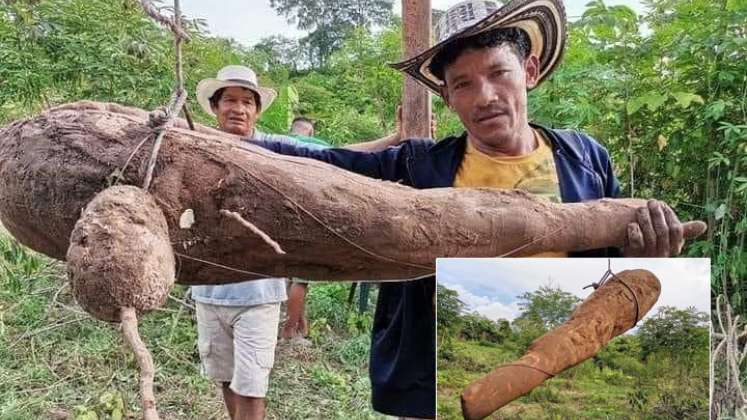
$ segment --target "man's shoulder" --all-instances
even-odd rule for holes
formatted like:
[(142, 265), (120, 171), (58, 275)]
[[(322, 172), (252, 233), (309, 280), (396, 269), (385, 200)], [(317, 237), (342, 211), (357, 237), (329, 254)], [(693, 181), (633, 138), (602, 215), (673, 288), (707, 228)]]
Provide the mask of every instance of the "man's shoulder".
[(320, 140), (316, 139), (318, 142), (304, 141), (306, 139), (300, 139), (293, 136), (278, 134), (268, 133), (255, 129), (254, 133), (249, 140), (256, 140), (266, 142), (271, 142), (294, 145), (311, 149), (320, 149), (328, 147), (322, 144)]
[(435, 140), (428, 138), (408, 138), (400, 143), (399, 147), (403, 148), (403, 149), (415, 152), (420, 151), (425, 151), (429, 150), (432, 146), (436, 144)]
[(289, 136), (264, 132), (256, 129), (251, 137), (252, 140), (267, 141), (277, 141), (291, 143), (296, 143), (299, 141)]
[(606, 150), (602, 144), (593, 137), (584, 132), (571, 129), (556, 129), (555, 131), (560, 138), (574, 146), (578, 145), (585, 148), (597, 150), (600, 149)]
[(431, 138), (411, 138), (403, 142), (402, 145), (407, 145), (415, 156), (419, 155), (437, 153), (457, 148), (464, 135), (459, 136), (449, 136), (437, 141)]
[(591, 136), (581, 131), (570, 129), (557, 129), (533, 124), (534, 128), (539, 128), (544, 131), (551, 142), (554, 149), (559, 149), (565, 154), (582, 162), (587, 162), (590, 160), (596, 160), (600, 158), (607, 159), (609, 154), (606, 149), (601, 143)]

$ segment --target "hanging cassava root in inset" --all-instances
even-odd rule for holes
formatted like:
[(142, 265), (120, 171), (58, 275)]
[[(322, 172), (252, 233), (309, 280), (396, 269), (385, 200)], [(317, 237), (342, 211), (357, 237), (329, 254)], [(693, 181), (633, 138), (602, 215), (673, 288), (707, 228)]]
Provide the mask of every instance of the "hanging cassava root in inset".
[(538, 386), (551, 377), (590, 358), (611, 340), (630, 329), (651, 309), (658, 299), (662, 287), (655, 275), (645, 270), (627, 270), (619, 273), (596, 290), (576, 308), (567, 322), (536, 339), (518, 361), (498, 367), (488, 374), (467, 386), (461, 397), (464, 419), (481, 419)]
[[(180, 263), (176, 281), (183, 283), (217, 284), (270, 276), (292, 276), (310, 279), (344, 280), (413, 278), (434, 273), (435, 257), (489, 257), (509, 253), (513, 256), (531, 255), (544, 251), (573, 251), (625, 245), (628, 223), (634, 221), (636, 209), (645, 205), (643, 200), (604, 200), (580, 204), (553, 204), (522, 192), (491, 189), (440, 189), (418, 190), (394, 183), (367, 178), (312, 160), (278, 155), (241, 141), (236, 137), (200, 126), (190, 132), (181, 120), (167, 130), (149, 190), (166, 217), (171, 242)], [(55, 258), (64, 259), (70, 234), (82, 208), (109, 183), (121, 179), (123, 183), (141, 185), (153, 141), (142, 141), (152, 135), (145, 112), (112, 104), (80, 102), (53, 109), (31, 119), (14, 123), (0, 130), (0, 218), (9, 231), (25, 245)], [(281, 254), (263, 237), (229, 214), (235, 213), (262, 232), (286, 253)], [(702, 233), (705, 227), (701, 222), (684, 225), (686, 238)], [(182, 214), (194, 213), (194, 223), (179, 225)]]
[(167, 298), (175, 276), (175, 260), (169, 239), (166, 221), (159, 207), (147, 192), (133, 186), (113, 186), (98, 194), (87, 206), (72, 232), (67, 258), (68, 273), (76, 300), (85, 310), (98, 319), (114, 322), (121, 322), (123, 336), (132, 349), (140, 368), (140, 385), (143, 415), (146, 420), (157, 420), (156, 402), (153, 390), (154, 366), (151, 355), (139, 336), (137, 324), (137, 316), (162, 306)]

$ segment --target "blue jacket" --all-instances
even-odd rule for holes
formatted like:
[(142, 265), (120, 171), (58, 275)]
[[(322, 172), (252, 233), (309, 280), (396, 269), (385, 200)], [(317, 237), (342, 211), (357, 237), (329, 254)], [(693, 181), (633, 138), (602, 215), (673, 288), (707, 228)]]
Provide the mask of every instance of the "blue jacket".
[[(433, 310), (433, 300), (436, 279), (432, 278), (400, 283), (381, 283), (374, 321), (369, 371), (372, 387), (372, 403), (376, 411), (395, 416), (430, 418), (435, 417), (435, 369), (435, 314)], [(369, 177), (398, 182), (420, 189), (446, 187), (452, 187), (466, 149), (466, 133), (459, 137), (449, 137), (437, 143), (431, 140), (414, 139), (376, 153), (359, 152), (342, 149), (315, 150), (279, 143), (251, 141), (276, 153), (313, 158)], [(551, 143), (563, 202), (574, 202), (619, 196), (619, 184), (612, 171), (612, 167), (607, 151), (590, 137), (578, 132), (566, 130), (555, 130), (533, 125), (544, 132)], [(612, 250), (597, 250), (577, 254), (573, 256), (608, 256)]]

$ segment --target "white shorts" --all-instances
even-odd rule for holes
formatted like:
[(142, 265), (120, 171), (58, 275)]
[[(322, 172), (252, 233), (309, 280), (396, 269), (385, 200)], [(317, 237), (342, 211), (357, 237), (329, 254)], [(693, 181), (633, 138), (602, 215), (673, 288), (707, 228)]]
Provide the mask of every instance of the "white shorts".
[(274, 356), (277, 339), (280, 309), (280, 302), (251, 306), (220, 306), (196, 302), (196, 311), (198, 331), (198, 347), (205, 374), (216, 382), (230, 382), (230, 389), (238, 395), (250, 397), (263, 398), (267, 392), (270, 372), (274, 362)]

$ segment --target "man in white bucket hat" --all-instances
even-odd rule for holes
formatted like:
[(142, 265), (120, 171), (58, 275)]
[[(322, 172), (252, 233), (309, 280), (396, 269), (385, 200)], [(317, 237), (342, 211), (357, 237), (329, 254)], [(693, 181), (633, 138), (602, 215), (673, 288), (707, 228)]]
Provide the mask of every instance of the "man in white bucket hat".
[[(552, 200), (577, 202), (618, 196), (620, 190), (607, 151), (595, 140), (581, 132), (549, 128), (528, 122), (527, 93), (549, 77), (562, 58), (566, 37), (566, 14), (561, 0), (515, 0), (504, 4), (493, 1), (467, 1), (450, 8), (438, 25), (439, 43), (426, 51), (393, 67), (406, 73), (440, 96), (459, 117), (465, 128), (465, 133), (435, 142), (431, 139), (412, 139), (378, 153), (358, 153), (341, 149), (310, 150), (270, 141), (251, 142), (278, 153), (316, 159), (371, 177), (398, 182), (420, 189), (450, 187), (491, 187), (524, 189)], [(403, 282), (385, 282), (380, 287), (373, 329), (370, 364), (373, 408), (379, 412), (400, 417), (435, 418), (435, 315), (433, 307), (436, 280), (431, 277)], [(679, 254), (685, 238), (699, 234), (696, 224), (681, 224), (673, 211), (663, 203), (652, 200), (638, 212), (638, 222), (628, 226), (629, 246), (624, 250), (627, 256), (670, 256)], [(617, 248), (574, 252), (570, 256), (601, 257), (619, 255)]]
[[(225, 404), (231, 419), (263, 419), (265, 415), (265, 398), (269, 383), (269, 376), (273, 365), (281, 303), (287, 299), (284, 279), (273, 278), (216, 286), (192, 286), (192, 296), (196, 303), (199, 351), (205, 373), (212, 379), (221, 384)], [(229, 133), (249, 138), (289, 142), (294, 141), (287, 137), (263, 133), (256, 129), (256, 122), (262, 112), (268, 108), (276, 97), (274, 89), (259, 86), (255, 72), (246, 66), (230, 65), (221, 69), (215, 78), (199, 81), (197, 88), (197, 101), (205, 112), (216, 117), (220, 129)]]
[[(225, 404), (230, 416), (234, 420), (262, 419), (265, 415), (265, 397), (269, 384), (269, 376), (274, 363), (274, 356), (277, 339), (281, 302), (286, 301), (286, 279), (270, 278), (216, 286), (192, 286), (192, 296), (196, 303), (199, 351), (205, 373), (212, 379), (221, 384)], [(324, 148), (318, 144), (300, 143), (293, 137), (262, 132), (256, 128), (258, 117), (270, 106), (277, 95), (273, 89), (260, 86), (255, 72), (247, 66), (230, 65), (220, 69), (216, 77), (200, 81), (197, 86), (197, 99), (203, 110), (217, 119), (219, 129), (248, 139), (277, 142), (307, 148)], [(353, 149), (371, 152), (381, 150), (400, 141), (400, 134), (396, 132), (383, 138), (349, 146)]]

